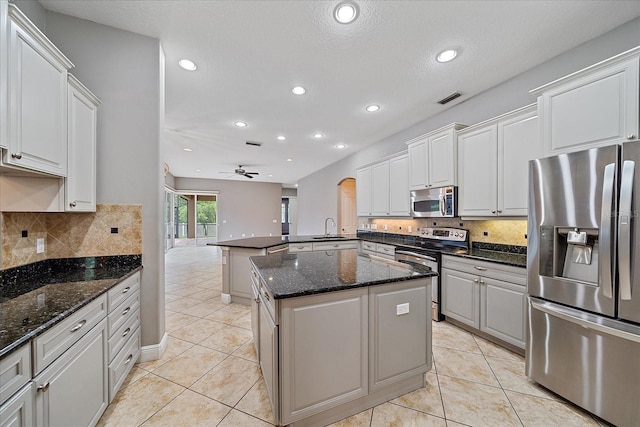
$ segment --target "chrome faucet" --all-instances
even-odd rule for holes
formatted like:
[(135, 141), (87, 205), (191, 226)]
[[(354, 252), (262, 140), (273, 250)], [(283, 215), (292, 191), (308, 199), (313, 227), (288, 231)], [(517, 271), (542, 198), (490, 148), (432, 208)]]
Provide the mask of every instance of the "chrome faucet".
[(324, 236), (329, 236), (330, 234), (327, 229), (328, 229), (328, 221), (331, 221), (334, 227), (336, 227), (336, 223), (335, 222), (332, 218), (329, 217), (325, 219), (325, 223)]

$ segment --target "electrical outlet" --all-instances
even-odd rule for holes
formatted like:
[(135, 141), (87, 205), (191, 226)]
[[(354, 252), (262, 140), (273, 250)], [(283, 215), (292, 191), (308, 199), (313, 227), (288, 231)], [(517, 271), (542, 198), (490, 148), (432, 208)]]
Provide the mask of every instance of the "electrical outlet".
[(40, 309), (44, 307), (45, 305), (45, 293), (41, 293), (39, 294), (38, 294), (36, 299), (37, 303), (37, 308)]
[(402, 304), (398, 304), (396, 308), (396, 313), (399, 317), (399, 315), (408, 314), (410, 311), (410, 304), (408, 303), (404, 303)]
[(386, 224), (385, 223), (383, 227), (384, 231), (388, 231), (388, 225)]
[(45, 239), (43, 238), (38, 238), (36, 242), (36, 253), (39, 254), (44, 253), (45, 251)]
[(408, 232), (411, 233), (412, 231), (412, 226), (408, 226)]

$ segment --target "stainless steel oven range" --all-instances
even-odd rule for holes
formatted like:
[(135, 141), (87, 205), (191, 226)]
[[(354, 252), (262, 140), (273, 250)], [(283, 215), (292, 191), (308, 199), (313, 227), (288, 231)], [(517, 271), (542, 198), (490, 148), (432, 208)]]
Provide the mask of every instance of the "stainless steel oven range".
[[(395, 261), (411, 264), (417, 264), (435, 271), (440, 275), (441, 273), (441, 252), (452, 253), (467, 253), (469, 247), (468, 230), (449, 228), (423, 228), (420, 230), (422, 238), (410, 247), (397, 247), (395, 253)], [(440, 321), (444, 319), (439, 302), (441, 298), (441, 290), (439, 277), (434, 277), (432, 284), (432, 319), (435, 321)]]

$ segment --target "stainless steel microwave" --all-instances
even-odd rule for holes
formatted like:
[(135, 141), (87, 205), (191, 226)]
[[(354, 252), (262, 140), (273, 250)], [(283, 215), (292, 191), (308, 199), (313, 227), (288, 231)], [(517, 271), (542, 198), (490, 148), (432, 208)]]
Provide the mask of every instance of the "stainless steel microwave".
[(457, 216), (457, 187), (451, 186), (438, 188), (410, 191), (411, 208), (413, 217), (453, 217)]

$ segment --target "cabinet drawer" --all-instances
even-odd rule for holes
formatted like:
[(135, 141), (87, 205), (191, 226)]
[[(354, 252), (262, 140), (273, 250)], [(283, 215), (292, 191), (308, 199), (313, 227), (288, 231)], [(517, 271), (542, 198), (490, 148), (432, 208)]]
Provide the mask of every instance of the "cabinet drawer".
[(116, 307), (125, 301), (129, 296), (140, 288), (140, 274), (139, 272), (126, 279), (108, 291), (108, 303), (109, 311), (111, 311)]
[(123, 348), (134, 331), (138, 329), (140, 324), (140, 319), (139, 310), (135, 310), (131, 316), (116, 330), (111, 338), (109, 338), (108, 346), (109, 350), (109, 360), (112, 360), (121, 348)]
[(376, 243), (376, 252), (377, 252), (383, 255), (389, 255), (393, 256), (395, 253), (395, 246), (386, 244)]
[(139, 310), (140, 304), (140, 296), (138, 291), (131, 295), (126, 301), (108, 314), (108, 336), (111, 338), (119, 327), (133, 316), (135, 312)]
[(317, 242), (313, 243), (313, 251), (331, 250), (354, 249), (358, 249), (358, 241), (348, 241), (344, 242), (329, 241), (325, 242)]
[(48, 365), (61, 355), (97, 324), (107, 316), (107, 300), (105, 295), (101, 295), (100, 297), (90, 303), (37, 338), (33, 341), (33, 345), (35, 368), (34, 374), (38, 374)]
[(509, 282), (526, 287), (526, 268), (517, 267), (486, 261), (477, 260), (468, 258), (447, 256), (442, 257), (442, 268), (450, 269), (455, 271), (462, 272)]
[(376, 243), (374, 242), (365, 241), (361, 241), (361, 249), (365, 251), (376, 251)]
[(0, 405), (0, 426), (5, 427), (22, 426), (26, 427), (36, 425), (33, 418), (34, 414), (34, 404), (35, 386), (33, 382), (25, 386), (10, 399)]
[(289, 253), (304, 252), (312, 251), (313, 249), (313, 243), (309, 242), (305, 243), (293, 243), (289, 244)]
[(109, 365), (109, 403), (113, 400), (117, 392), (126, 378), (131, 369), (135, 364), (139, 357), (140, 353), (140, 329), (138, 328), (130, 338), (124, 348), (120, 351)]
[(31, 358), (31, 345), (28, 343), (21, 347), (0, 360), (0, 403), (6, 400), (23, 386), (31, 380), (32, 373)]
[(276, 316), (276, 306), (275, 301), (273, 297), (267, 289), (265, 285), (261, 283), (259, 289), (261, 302), (263, 307), (266, 307), (267, 311), (269, 315), (276, 325), (278, 325), (278, 320)]

